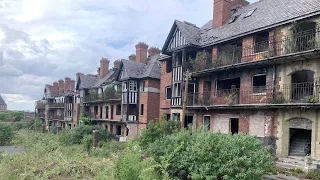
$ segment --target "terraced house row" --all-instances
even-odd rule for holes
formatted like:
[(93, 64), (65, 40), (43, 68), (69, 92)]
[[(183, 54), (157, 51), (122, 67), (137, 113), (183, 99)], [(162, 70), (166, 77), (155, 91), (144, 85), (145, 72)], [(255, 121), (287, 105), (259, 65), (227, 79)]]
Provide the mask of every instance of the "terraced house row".
[(163, 115), (168, 119), (181, 121), (183, 126), (198, 128), (203, 127), (215, 132), (230, 133), (245, 133), (257, 136), (266, 145), (271, 145), (278, 156), (298, 155), (303, 156), (309, 154), (314, 158), (320, 159), (320, 103), (319, 99), (320, 91), (319, 75), (320, 71), (320, 8), (318, 0), (261, 0), (252, 4), (244, 0), (213, 0), (213, 18), (200, 28), (189, 22), (175, 20), (165, 42), (161, 52), (155, 48), (150, 48), (144, 43), (136, 44), (136, 56), (130, 56), (128, 60), (115, 61), (113, 69), (109, 70), (109, 60), (102, 58), (97, 75), (85, 75), (78, 72), (76, 86), (77, 100), (84, 110), (85, 116), (95, 119), (97, 123), (103, 125), (112, 132), (120, 136), (132, 138), (139, 134), (141, 129), (145, 128), (149, 121)]

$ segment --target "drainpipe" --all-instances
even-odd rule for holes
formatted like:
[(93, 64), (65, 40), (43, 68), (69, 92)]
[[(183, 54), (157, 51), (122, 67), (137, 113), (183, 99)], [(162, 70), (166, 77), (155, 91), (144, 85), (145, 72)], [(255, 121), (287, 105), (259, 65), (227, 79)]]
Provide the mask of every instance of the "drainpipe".
[(276, 76), (275, 78), (276, 74), (276, 67), (277, 66), (273, 65), (272, 69), (273, 73), (272, 71), (272, 76), (273, 90), (273, 98), (275, 98), (276, 88)]

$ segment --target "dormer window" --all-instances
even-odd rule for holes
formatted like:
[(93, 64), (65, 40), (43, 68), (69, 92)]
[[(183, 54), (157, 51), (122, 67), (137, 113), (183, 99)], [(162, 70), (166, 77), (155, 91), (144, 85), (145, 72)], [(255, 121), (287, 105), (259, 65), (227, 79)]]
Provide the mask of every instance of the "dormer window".
[(240, 15), (235, 15), (237, 16), (232, 16), (230, 20), (229, 19), (229, 24), (230, 24), (236, 21)]
[(250, 17), (255, 11), (257, 8), (253, 9), (247, 12), (247, 13), (244, 18)]

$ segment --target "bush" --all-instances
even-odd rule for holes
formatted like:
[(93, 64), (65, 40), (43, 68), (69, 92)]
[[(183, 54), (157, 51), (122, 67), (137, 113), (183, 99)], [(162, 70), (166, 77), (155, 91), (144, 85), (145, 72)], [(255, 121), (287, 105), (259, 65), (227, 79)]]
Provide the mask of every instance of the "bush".
[(232, 136), (228, 134), (213, 133), (206, 131), (198, 131), (194, 132), (188, 131), (181, 131), (181, 132), (166, 136), (156, 141), (149, 146), (146, 153), (151, 156), (163, 167), (172, 179), (254, 179), (260, 179), (263, 175), (274, 172), (274, 162), (270, 151), (262, 146), (259, 140), (254, 137), (247, 135), (236, 135)]
[(30, 120), (23, 120), (15, 122), (11, 122), (11, 126), (12, 125), (14, 131), (17, 131), (23, 129), (28, 129), (39, 130), (37, 131), (42, 130), (42, 122), (43, 124), (42, 120), (38, 119), (34, 119)]
[(14, 133), (12, 128), (10, 124), (8, 123), (6, 123), (0, 122), (0, 146), (3, 145), (8, 145), (10, 143), (14, 136)]
[(59, 141), (64, 144), (67, 145), (81, 144), (82, 139), (86, 136), (89, 135), (91, 135), (94, 128), (91, 126), (84, 125), (80, 125), (68, 130), (63, 130), (59, 136)]

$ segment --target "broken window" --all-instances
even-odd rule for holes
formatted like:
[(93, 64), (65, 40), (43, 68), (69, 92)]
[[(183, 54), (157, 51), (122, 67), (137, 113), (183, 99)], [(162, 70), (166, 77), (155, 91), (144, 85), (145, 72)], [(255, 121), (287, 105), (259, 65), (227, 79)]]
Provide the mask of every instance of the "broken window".
[(256, 35), (255, 34), (254, 41), (254, 53), (256, 53), (268, 51), (269, 45), (269, 32), (264, 32), (260, 33)]
[(171, 87), (166, 87), (166, 92), (165, 90), (166, 95), (166, 99), (171, 99), (172, 92)]
[(113, 119), (114, 107), (115, 106), (111, 105), (111, 119)]
[(171, 114), (166, 114), (166, 119), (167, 121), (171, 120)]
[(232, 79), (218, 80), (216, 81), (217, 89), (217, 96), (225, 96), (233, 92), (234, 90), (235, 92), (239, 90), (240, 86), (240, 78), (234, 78)]
[(262, 74), (264, 75), (256, 75), (252, 77), (253, 93), (265, 93), (266, 91), (266, 75)]
[(121, 115), (121, 105), (119, 103), (116, 107), (116, 115)]
[(121, 129), (122, 129), (120, 125), (116, 125), (116, 135), (120, 136), (121, 134)]
[(203, 119), (203, 126), (205, 130), (210, 130), (210, 116), (204, 116)]
[(144, 115), (144, 104), (141, 104), (140, 115)]
[(253, 9), (247, 12), (247, 13), (244, 18), (250, 17), (255, 11), (257, 8)]

